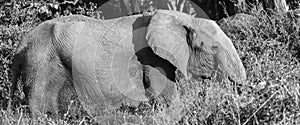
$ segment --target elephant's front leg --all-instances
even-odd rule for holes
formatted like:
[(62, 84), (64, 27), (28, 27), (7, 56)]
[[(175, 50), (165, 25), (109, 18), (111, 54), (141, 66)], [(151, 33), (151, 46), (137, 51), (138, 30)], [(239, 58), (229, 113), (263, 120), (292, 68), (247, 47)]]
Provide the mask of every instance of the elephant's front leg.
[(146, 92), (145, 92), (147, 97), (151, 99), (155, 99), (156, 98), (161, 99), (169, 104), (170, 104), (176, 99), (178, 92), (177, 94), (177, 90), (175, 82), (174, 82), (168, 78), (168, 72), (170, 71), (166, 71), (166, 69), (159, 67), (154, 67), (147, 65), (145, 65), (143, 71), (144, 69), (144, 85)]
[[(168, 68), (164, 67), (165, 68), (157, 67), (153, 68), (152, 66), (148, 65), (144, 66), (144, 85), (146, 92), (146, 96), (151, 99), (156, 99), (160, 102), (166, 103), (169, 106), (166, 110), (167, 114), (169, 114), (171, 118), (175, 120), (179, 120), (182, 116), (180, 115), (182, 110), (182, 106), (179, 97), (175, 81), (172, 81), (171, 73), (173, 72), (172, 68)], [(175, 70), (174, 73), (175, 75)]]

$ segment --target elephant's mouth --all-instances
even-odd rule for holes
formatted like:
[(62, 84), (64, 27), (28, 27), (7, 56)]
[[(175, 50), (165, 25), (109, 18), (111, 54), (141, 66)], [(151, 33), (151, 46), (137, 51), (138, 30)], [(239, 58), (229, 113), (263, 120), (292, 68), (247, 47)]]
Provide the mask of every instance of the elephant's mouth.
[(188, 62), (188, 73), (195, 79), (201, 78), (202, 79), (211, 79), (209, 80), (215, 79), (219, 82), (222, 82), (225, 78), (226, 77), (223, 71), (219, 61), (215, 54), (211, 54), (198, 47), (194, 47), (191, 53), (191, 55)]
[(188, 63), (188, 72), (192, 77), (193, 78), (197, 78), (199, 77), (207, 79), (211, 79), (213, 72), (212, 73), (214, 66), (213, 59), (214, 57), (210, 54), (197, 47), (195, 47), (191, 50), (190, 57)]

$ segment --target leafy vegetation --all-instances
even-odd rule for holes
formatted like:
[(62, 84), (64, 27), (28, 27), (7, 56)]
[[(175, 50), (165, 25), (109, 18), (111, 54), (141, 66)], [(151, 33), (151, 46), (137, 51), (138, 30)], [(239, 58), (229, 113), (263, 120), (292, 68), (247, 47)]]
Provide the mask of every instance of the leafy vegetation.
[[(119, 122), (136, 123), (144, 122), (144, 124), (158, 123), (161, 124), (173, 124), (175, 116), (182, 116), (176, 119), (178, 124), (202, 124), (215, 125), (219, 124), (242, 125), (253, 125), (262, 124), (283, 125), (300, 124), (300, 41), (300, 17), (296, 14), (292, 12), (285, 13), (265, 12), (261, 6), (257, 6), (253, 9), (238, 15), (219, 21), (219, 25), (223, 30), (232, 40), (246, 69), (247, 76), (247, 80), (241, 84), (234, 83), (227, 81), (220, 83), (208, 79), (179, 80), (178, 87), (180, 94), (181, 103), (177, 103), (174, 107), (167, 111), (163, 110), (165, 105), (155, 100), (148, 103), (143, 103), (138, 107), (123, 106), (115, 112), (108, 114), (115, 117), (106, 121), (119, 120)], [(28, 114), (24, 111), (26, 106), (21, 106), (23, 96), (21, 83), (19, 86), (20, 91), (16, 94), (19, 98), (14, 101), (18, 108), (13, 112), (7, 111), (6, 109), (9, 98), (10, 74), (9, 65), (13, 56), (15, 49), (24, 36), (37, 25), (43, 21), (64, 15), (79, 13), (92, 17), (94, 8), (90, 5), (69, 11), (62, 12), (55, 14), (50, 13), (46, 8), (51, 4), (40, 2), (30, 3), (25, 1), (0, 6), (0, 95), (0, 124), (82, 124), (80, 123), (93, 124), (98, 118), (90, 118), (84, 113), (72, 109), (73, 103), (70, 103), (70, 111), (61, 119), (55, 119), (42, 115), (37, 119), (30, 118)]]

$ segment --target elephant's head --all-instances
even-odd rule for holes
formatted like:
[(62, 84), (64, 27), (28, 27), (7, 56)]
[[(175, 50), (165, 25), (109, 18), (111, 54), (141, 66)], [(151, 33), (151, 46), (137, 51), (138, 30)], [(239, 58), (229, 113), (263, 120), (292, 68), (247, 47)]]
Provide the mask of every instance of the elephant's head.
[(159, 10), (154, 15), (151, 20), (148, 27), (147, 32), (146, 38), (148, 42), (154, 53), (167, 60), (174, 65), (177, 69), (183, 73), (186, 78), (193, 77), (202, 76), (212, 78), (216, 78), (220, 82), (225, 78), (229, 78), (235, 81), (246, 80), (246, 75), (245, 70), (236, 50), (231, 41), (214, 21), (200, 18), (195, 18), (189, 15), (175, 11), (171, 11)]

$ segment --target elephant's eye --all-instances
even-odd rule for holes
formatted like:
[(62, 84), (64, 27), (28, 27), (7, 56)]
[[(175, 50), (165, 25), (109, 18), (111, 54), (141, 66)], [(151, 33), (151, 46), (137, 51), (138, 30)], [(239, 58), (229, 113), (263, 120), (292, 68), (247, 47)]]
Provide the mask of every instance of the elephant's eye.
[(217, 46), (213, 46), (211, 47), (212, 51), (213, 54), (217, 54), (219, 50), (219, 47)]

